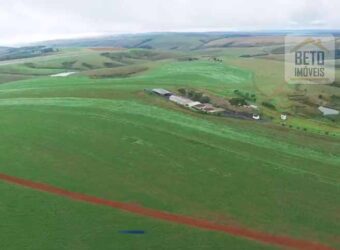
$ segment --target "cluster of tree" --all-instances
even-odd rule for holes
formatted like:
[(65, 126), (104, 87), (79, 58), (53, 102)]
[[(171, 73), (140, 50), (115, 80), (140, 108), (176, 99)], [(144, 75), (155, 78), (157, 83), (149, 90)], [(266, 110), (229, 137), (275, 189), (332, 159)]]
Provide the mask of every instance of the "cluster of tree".
[(245, 58), (257, 57), (270, 55), (267, 53), (259, 53), (257, 54), (252, 54), (254, 55), (248, 54), (246, 54), (239, 56)]
[[(294, 129), (300, 130), (304, 130), (302, 131), (307, 132), (308, 130), (309, 129), (298, 126), (294, 127), (294, 126), (290, 124), (291, 125), (287, 125), (284, 123), (282, 123), (280, 124), (284, 127), (288, 126), (291, 129), (296, 128)], [(320, 134), (329, 135), (331, 135), (335, 136), (335, 134), (332, 134), (328, 131), (315, 131), (318, 132)]]
[(277, 110), (276, 109), (275, 105), (270, 102), (267, 102), (266, 101), (262, 102), (262, 104), (263, 106), (273, 110)]
[(210, 103), (210, 101), (211, 101), (209, 97), (200, 92), (196, 92), (196, 91), (191, 89), (189, 90), (182, 88), (178, 90), (181, 95), (190, 98), (192, 100), (201, 102), (202, 103)]
[[(298, 130), (302, 130), (306, 132), (309, 130), (306, 128), (302, 128), (298, 126), (296, 126), (297, 131)], [(289, 128), (294, 128), (293, 125), (288, 125)], [(280, 124), (284, 127), (287, 125), (284, 123)]]
[(112, 60), (124, 63), (132, 64), (131, 63), (130, 59), (147, 60), (158, 60), (165, 59), (171, 57), (169, 54), (147, 50), (140, 49), (136, 49), (136, 50), (125, 51), (121, 52), (116, 52), (110, 53), (112, 52), (107, 52), (101, 53), (101, 56), (103, 56), (111, 59)]
[(193, 57), (180, 57), (179, 59), (178, 57), (178, 61), (195, 61), (199, 60), (199, 58)]
[(254, 102), (256, 102), (256, 96), (257, 95), (253, 94), (247, 92), (243, 93), (243, 92), (238, 90), (234, 90), (234, 93), (239, 96), (245, 99), (246, 100)]
[(85, 62), (83, 62), (82, 65), (83, 66), (89, 69), (94, 69), (95, 67), (95, 66)]
[(229, 101), (230, 104), (234, 106), (242, 106), (247, 105), (247, 103), (245, 99), (241, 97), (237, 97), (235, 98), (231, 98)]
[(58, 50), (59, 49), (49, 48), (44, 48), (39, 51), (42, 53), (48, 53), (57, 52)]
[(76, 60), (74, 61), (66, 61), (62, 63), (63, 67), (66, 69), (72, 69), (74, 65), (77, 61)]

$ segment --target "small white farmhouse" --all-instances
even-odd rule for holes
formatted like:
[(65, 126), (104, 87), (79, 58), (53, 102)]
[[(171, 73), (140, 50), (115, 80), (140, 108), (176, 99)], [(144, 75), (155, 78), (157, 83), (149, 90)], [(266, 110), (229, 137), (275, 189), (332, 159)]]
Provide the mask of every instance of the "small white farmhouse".
[(260, 120), (260, 115), (256, 114), (253, 114), (252, 118), (255, 120)]

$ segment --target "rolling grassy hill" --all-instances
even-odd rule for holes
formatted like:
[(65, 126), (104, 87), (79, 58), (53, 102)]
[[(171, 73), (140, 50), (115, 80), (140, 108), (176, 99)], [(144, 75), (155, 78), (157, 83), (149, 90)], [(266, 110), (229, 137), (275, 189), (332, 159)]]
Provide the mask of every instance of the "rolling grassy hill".
[(220, 38), (226, 35), (222, 33), (153, 33), (148, 34), (122, 35), (95, 38), (68, 40), (54, 41), (44, 42), (44, 45), (48, 45), (48, 46), (69, 48), (72, 47), (78, 48), (79, 47), (105, 47), (128, 48), (160, 49), (167, 50), (191, 50), (201, 46), (205, 43), (211, 40)]
[[(222, 224), (243, 226), (277, 235), (284, 235), (323, 243), (336, 248), (340, 247), (337, 237), (340, 228), (336, 222), (340, 205), (339, 194), (339, 123), (324, 119), (320, 115), (304, 112), (300, 115), (292, 112), (297, 104), (313, 107), (308, 101), (288, 99), (289, 95), (301, 93), (312, 101), (321, 91), (325, 100), (339, 93), (338, 86), (288, 86), (282, 81), (283, 63), (258, 57), (246, 58), (240, 56), (244, 54), (256, 53), (266, 47), (218, 48), (189, 51), (170, 51), (167, 44), (165, 50), (133, 49), (114, 51), (107, 49), (95, 50), (88, 48), (62, 49), (58, 54), (24, 60), (1, 65), (0, 105), (1, 147), (0, 154), (1, 172), (11, 175), (46, 183), (74, 191), (208, 220)], [(277, 249), (276, 247), (215, 232), (210, 232), (124, 213), (108, 208), (79, 203), (0, 182), (0, 189), (2, 194), (0, 219), (5, 226), (0, 229), (5, 249), (236, 249)], [(235, 90), (257, 94), (257, 103), (265, 115), (275, 117), (267, 122), (258, 122), (211, 116), (188, 111), (158, 96), (147, 94), (142, 90), (159, 87), (175, 91), (182, 87), (194, 89), (222, 99), (235, 97)], [(119, 230), (144, 229), (147, 234), (139, 236), (121, 235)], [(291, 112), (287, 126), (283, 127), (278, 118), (281, 111)], [(75, 76), (52, 78), (50, 74), (77, 70)], [(202, 45), (191, 41), (191, 35), (182, 46), (190, 49)], [(260, 104), (265, 100), (275, 104), (276, 110), (267, 109)], [(161, 37), (154, 40), (144, 41), (142, 45), (161, 44)], [(134, 44), (142, 38), (138, 36), (125, 39)], [(207, 42), (207, 37), (199, 37)], [(220, 61), (212, 60), (216, 56)]]
[[(73, 190), (113, 199), (136, 203), (155, 208), (228, 223), (230, 218), (238, 223), (266, 231), (297, 236), (308, 239), (331, 243), (338, 230), (334, 220), (336, 216), (338, 171), (337, 140), (312, 137), (296, 133), (285, 139), (286, 131), (268, 128), (265, 136), (261, 131), (265, 128), (245, 122), (230, 122), (207, 121), (202, 117), (196, 117), (145, 104), (144, 97), (139, 101), (128, 93), (138, 86), (113, 86), (108, 82), (100, 84), (77, 78), (69, 79), (64, 85), (48, 88), (54, 83), (44, 80), (33, 82), (31, 91), (25, 84), (14, 92), (21, 98), (5, 99), (6, 93), (1, 96), (0, 107), (3, 119), (1, 123), (3, 144), (1, 152), (2, 172), (52, 184)], [(43, 98), (48, 92), (55, 95), (75, 92), (88, 94), (102, 88), (119, 96), (106, 100), (95, 98)], [(56, 237), (62, 237), (65, 232), (61, 231), (52, 233)], [(105, 228), (110, 231), (109, 222), (105, 222)], [(41, 97), (30, 98), (32, 92)], [(212, 239), (207, 238), (205, 243), (209, 245)], [(17, 88), (6, 88), (10, 93)], [(56, 204), (56, 214), (61, 208)]]

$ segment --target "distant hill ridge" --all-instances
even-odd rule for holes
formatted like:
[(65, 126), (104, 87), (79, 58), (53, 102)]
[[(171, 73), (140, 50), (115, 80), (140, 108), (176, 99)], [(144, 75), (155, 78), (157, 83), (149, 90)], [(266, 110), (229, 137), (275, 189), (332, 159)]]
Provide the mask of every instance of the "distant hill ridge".
[[(165, 50), (195, 50), (209, 48), (240, 47), (278, 45), (283, 44), (284, 40), (284, 36), (289, 32), (285, 31), (277, 32), (222, 32), (184, 33), (149, 33), (141, 34), (119, 35), (81, 39), (48, 41), (35, 44), (53, 47), (103, 47), (126, 48), (162, 49)], [(336, 36), (340, 36), (340, 32), (334, 32), (332, 33)], [(324, 31), (314, 31), (316, 34)]]

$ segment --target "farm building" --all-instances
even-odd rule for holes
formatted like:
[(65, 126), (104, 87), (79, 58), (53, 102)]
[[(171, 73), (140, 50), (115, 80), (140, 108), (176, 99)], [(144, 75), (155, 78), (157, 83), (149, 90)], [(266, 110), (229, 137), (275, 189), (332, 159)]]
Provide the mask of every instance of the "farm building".
[(160, 89), (156, 88), (158, 89), (152, 89), (152, 92), (165, 97), (169, 97), (173, 94), (172, 93), (164, 89)]
[(280, 118), (282, 119), (280, 120), (286, 121), (287, 119), (287, 115), (285, 114), (281, 114)]
[(324, 116), (331, 115), (339, 115), (339, 111), (334, 109), (329, 108), (321, 106), (317, 109), (322, 112)]
[(255, 120), (260, 120), (261, 119), (260, 115), (256, 114), (253, 114), (252, 118)]
[(197, 105), (202, 104), (200, 102), (194, 101), (190, 103), (186, 106), (188, 106), (190, 108)]
[(205, 104), (199, 103), (199, 104), (192, 106), (192, 108), (197, 110), (209, 113), (219, 113), (225, 111), (224, 109), (215, 107), (213, 105), (209, 104)]
[(197, 110), (212, 114), (215, 113), (219, 113), (225, 111), (224, 109), (214, 107), (213, 105), (209, 104), (203, 104), (197, 101), (193, 101), (190, 99), (179, 96), (173, 95), (171, 96), (170, 96), (169, 100), (183, 106)]
[(190, 106), (193, 102), (192, 100), (182, 97), (174, 95), (171, 95), (169, 99), (171, 101), (176, 103), (180, 105), (189, 107), (189, 104)]
[(225, 110), (221, 108), (213, 107), (208, 110), (206, 112), (210, 114), (215, 114), (224, 112)]

